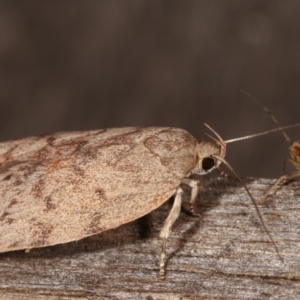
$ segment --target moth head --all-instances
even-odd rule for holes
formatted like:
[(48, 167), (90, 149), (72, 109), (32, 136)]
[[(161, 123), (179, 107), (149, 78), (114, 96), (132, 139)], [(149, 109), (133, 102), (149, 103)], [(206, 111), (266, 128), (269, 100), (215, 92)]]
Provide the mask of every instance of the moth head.
[[(264, 223), (262, 217), (255, 201), (249, 190), (243, 181), (225, 159), (226, 149), (227, 143), (246, 139), (276, 131), (288, 128), (300, 126), (300, 123), (294, 125), (283, 127), (256, 134), (224, 141), (215, 131), (206, 124), (205, 125), (215, 134), (216, 138), (210, 136), (215, 142), (211, 142), (199, 141), (196, 147), (197, 157), (198, 155), (198, 161), (196, 167), (192, 170), (191, 174), (205, 174), (211, 171), (219, 166), (222, 161), (231, 171), (244, 187), (252, 202), (255, 208), (265, 232), (267, 233), (271, 241), (280, 260), (283, 261), (282, 257), (280, 255), (277, 247), (269, 232)], [(291, 156), (299, 154), (300, 147), (299, 142), (295, 142), (290, 148)], [(300, 159), (299, 162), (299, 169), (300, 167)]]
[(217, 139), (210, 136), (215, 142), (203, 141), (204, 140), (198, 141), (196, 148), (196, 154), (198, 159), (196, 167), (192, 170), (191, 174), (197, 174), (202, 175), (207, 173), (218, 167), (222, 161), (225, 156), (226, 152), (226, 144), (220, 136), (211, 128), (206, 124), (205, 125), (216, 135)]

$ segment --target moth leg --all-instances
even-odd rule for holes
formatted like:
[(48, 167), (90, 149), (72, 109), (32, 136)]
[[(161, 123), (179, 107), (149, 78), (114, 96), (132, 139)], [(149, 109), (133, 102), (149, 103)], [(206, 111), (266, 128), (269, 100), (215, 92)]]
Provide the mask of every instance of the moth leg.
[(282, 176), (278, 179), (276, 181), (271, 187), (270, 189), (265, 192), (264, 196), (259, 200), (256, 202), (259, 204), (263, 204), (267, 198), (269, 196), (275, 193), (277, 189), (278, 189), (280, 184), (286, 181), (294, 178), (298, 176), (300, 176), (300, 171), (296, 171), (289, 174), (286, 174)]
[(165, 278), (165, 270), (166, 252), (166, 248), (167, 240), (170, 235), (171, 230), (174, 223), (178, 217), (180, 213), (181, 207), (183, 190), (179, 187), (176, 191), (176, 195), (174, 201), (173, 206), (165, 222), (163, 227), (160, 232), (160, 236), (163, 240), (162, 249), (160, 257), (160, 279), (164, 280)]
[(197, 214), (195, 211), (195, 202), (199, 193), (200, 187), (199, 188), (200, 183), (198, 180), (188, 179), (190, 178), (185, 178), (181, 180), (181, 183), (185, 184), (191, 187), (191, 197), (189, 203), (190, 211), (192, 215), (196, 217), (200, 217), (200, 214)]

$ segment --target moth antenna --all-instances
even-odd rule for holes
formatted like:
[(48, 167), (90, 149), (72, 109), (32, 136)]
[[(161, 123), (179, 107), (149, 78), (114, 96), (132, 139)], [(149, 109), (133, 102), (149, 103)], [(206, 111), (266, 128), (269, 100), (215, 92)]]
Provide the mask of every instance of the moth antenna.
[[(244, 90), (242, 89), (240, 89), (241, 92), (247, 96), (253, 101), (264, 109), (269, 115), (274, 122), (277, 126), (279, 128), (281, 127), (280, 123), (278, 121), (275, 117), (271, 112), (271, 111), (264, 106), (261, 102), (252, 95)], [(284, 137), (286, 141), (290, 144), (291, 144), (291, 140), (290, 139), (284, 130), (281, 130)]]
[(252, 195), (244, 182), (238, 175), (234, 170), (230, 164), (222, 157), (215, 155), (212, 156), (223, 162), (228, 168), (235, 176), (239, 181), (245, 189), (251, 200), (254, 206), (259, 218), (261, 224), (264, 230), (268, 236), (275, 249), (277, 255), (281, 262), (283, 263), (284, 261), (280, 254), (275, 242), (272, 237), (264, 222), (258, 207)]
[(211, 138), (220, 146), (221, 150), (220, 155), (224, 157), (226, 153), (226, 143), (216, 131), (211, 128), (208, 124), (204, 123), (205, 126), (209, 129), (216, 135), (217, 139), (216, 139), (209, 135), (207, 135)]
[(247, 139), (264, 135), (268, 134), (273, 132), (282, 131), (285, 129), (288, 129), (298, 127), (300, 126), (300, 122), (292, 125), (283, 126), (278, 128), (272, 129), (258, 133), (249, 135), (242, 137), (226, 140), (224, 141), (226, 144), (229, 143), (241, 140), (243, 140)]
[(216, 143), (220, 143), (220, 141), (210, 135), (206, 133), (204, 134), (207, 136), (216, 142)]
[[(208, 124), (204, 123), (204, 125), (214, 133), (218, 139), (218, 142), (222, 144), (222, 146), (226, 147), (226, 143), (216, 131), (211, 128)], [(215, 138), (214, 140), (216, 141)]]

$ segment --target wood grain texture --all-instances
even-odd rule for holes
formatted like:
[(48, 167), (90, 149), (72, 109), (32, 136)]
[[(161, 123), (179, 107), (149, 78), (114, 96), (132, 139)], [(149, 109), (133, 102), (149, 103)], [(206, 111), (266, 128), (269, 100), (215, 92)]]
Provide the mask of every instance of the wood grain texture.
[[(0, 253), (0, 299), (143, 299), (147, 300), (168, 299), (300, 299), (300, 182), (291, 182), (278, 190), (276, 194), (268, 198), (267, 202), (259, 207), (267, 226), (275, 240), (285, 263), (280, 262), (268, 238), (262, 229), (253, 207), (243, 189), (234, 179), (201, 179), (206, 190), (200, 193), (197, 208), (201, 215), (200, 219), (192, 217), (185, 211), (188, 206), (186, 200), (179, 218), (175, 224), (167, 250), (166, 281), (160, 281), (158, 275), (158, 265), (161, 242), (158, 237), (159, 231), (171, 207), (171, 200), (145, 217), (95, 236), (76, 242), (38, 249), (33, 249), (27, 254), (22, 251)], [(259, 199), (274, 180), (262, 180), (247, 179), (246, 181), (255, 198)]]

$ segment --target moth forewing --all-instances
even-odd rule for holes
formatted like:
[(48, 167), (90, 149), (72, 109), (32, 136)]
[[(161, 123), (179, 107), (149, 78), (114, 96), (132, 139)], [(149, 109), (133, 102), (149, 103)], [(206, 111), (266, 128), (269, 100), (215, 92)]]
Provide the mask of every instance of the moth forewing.
[(196, 160), (195, 153), (196, 140), (184, 130), (171, 128), (119, 128), (79, 133), (65, 133), (37, 138), (30, 138), (12, 142), (1, 143), (0, 189), (1, 193), (0, 212), (0, 252), (22, 249), (41, 247), (77, 240), (116, 227), (145, 215), (159, 206), (174, 194), (182, 179), (193, 169)]

